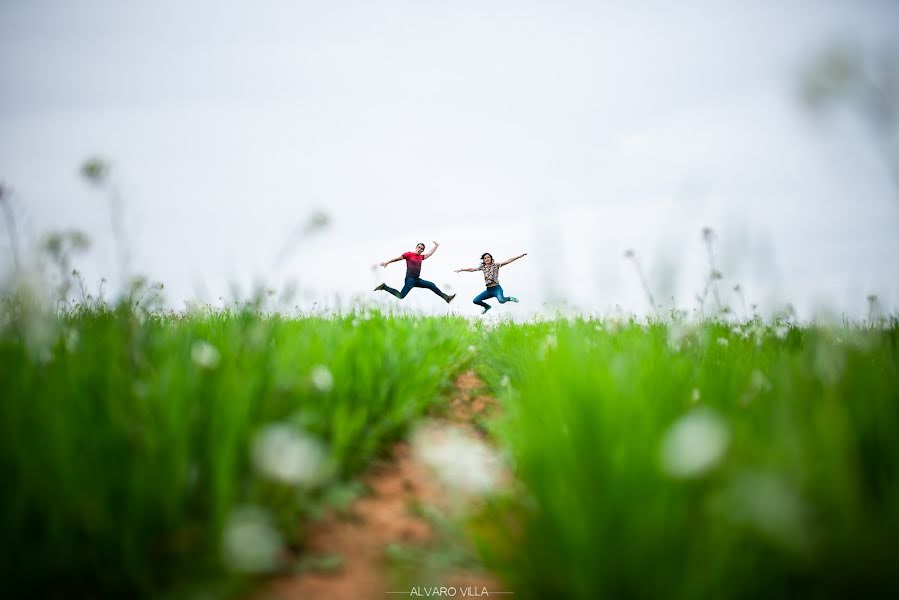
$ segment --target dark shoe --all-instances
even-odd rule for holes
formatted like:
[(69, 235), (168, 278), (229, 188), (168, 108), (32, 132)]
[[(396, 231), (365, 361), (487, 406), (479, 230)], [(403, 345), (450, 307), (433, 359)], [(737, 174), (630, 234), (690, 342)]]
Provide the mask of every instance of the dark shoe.
[(445, 300), (448, 304), (452, 302), (452, 301), (456, 296), (456, 294), (452, 294), (452, 295), (447, 296), (444, 298)]
[(483, 309), (482, 313), (481, 313), (482, 315), (489, 311), (491, 308), (492, 307), (488, 305), (487, 307)]
[(375, 289), (374, 287), (374, 291), (377, 291), (384, 290), (386, 286), (384, 283), (380, 283)]

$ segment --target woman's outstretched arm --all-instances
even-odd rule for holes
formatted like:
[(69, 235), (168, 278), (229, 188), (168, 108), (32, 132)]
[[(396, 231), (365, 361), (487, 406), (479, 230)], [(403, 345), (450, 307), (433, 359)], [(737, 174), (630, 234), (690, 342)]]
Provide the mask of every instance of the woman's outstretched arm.
[(399, 256), (399, 257), (387, 260), (387, 261), (378, 264), (382, 267), (386, 267), (388, 264), (402, 260), (403, 260), (403, 256)]
[(524, 253), (520, 255), (509, 259), (499, 264), (499, 266), (504, 266), (527, 255), (527, 253)]
[(475, 272), (479, 270), (476, 268), (461, 268), (455, 270), (456, 273), (463, 272), (461, 271), (468, 272)]
[(439, 245), (438, 241), (433, 241), (434, 246), (433, 247), (428, 253), (424, 254), (422, 260), (429, 258), (436, 250)]

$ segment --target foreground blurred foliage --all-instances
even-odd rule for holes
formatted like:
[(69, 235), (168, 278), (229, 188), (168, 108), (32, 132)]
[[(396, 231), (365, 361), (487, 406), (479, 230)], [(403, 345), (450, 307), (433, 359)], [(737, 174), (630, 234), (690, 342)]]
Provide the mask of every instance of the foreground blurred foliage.
[(497, 393), (506, 412), (493, 431), (511, 460), (522, 489), (495, 500), (471, 525), (485, 559), (521, 598), (692, 598), (899, 597), (899, 325), (894, 317), (877, 325), (800, 326), (790, 323), (638, 323), (634, 321), (568, 320), (498, 327), (482, 340), (482, 375)]
[(185, 314), (156, 314), (138, 309), (130, 302), (56, 313), (21, 295), (4, 299), (0, 321), (0, 476), (5, 483), (0, 499), (1, 563), (5, 588), (21, 595), (72, 597), (145, 596), (182, 592), (195, 582), (227, 592), (245, 576), (288, 569), (289, 549), (302, 550), (302, 523), (340, 492), (344, 482), (360, 471), (432, 404), (469, 357), (469, 323), (460, 319), (415, 319), (364, 311), (333, 318), (310, 317), (289, 319), (261, 313), (250, 306), (237, 310), (203, 310)]

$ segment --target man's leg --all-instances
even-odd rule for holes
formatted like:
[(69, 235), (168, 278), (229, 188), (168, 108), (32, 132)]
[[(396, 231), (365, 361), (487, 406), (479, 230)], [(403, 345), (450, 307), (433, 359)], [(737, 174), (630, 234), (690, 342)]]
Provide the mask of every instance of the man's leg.
[(406, 297), (413, 287), (415, 287), (415, 283), (416, 279), (412, 278), (406, 278), (404, 283), (404, 287), (397, 297), (400, 299), (402, 299)]
[(401, 292), (385, 284), (381, 284), (376, 290), (382, 290), (387, 292), (399, 299), (403, 299), (409, 292), (414, 286), (411, 282), (415, 281), (409, 278), (406, 278), (404, 286)]
[(419, 287), (428, 289), (432, 291), (439, 296), (445, 300), (449, 297), (441, 291), (435, 284), (429, 281), (419, 278), (414, 283), (415, 287)]

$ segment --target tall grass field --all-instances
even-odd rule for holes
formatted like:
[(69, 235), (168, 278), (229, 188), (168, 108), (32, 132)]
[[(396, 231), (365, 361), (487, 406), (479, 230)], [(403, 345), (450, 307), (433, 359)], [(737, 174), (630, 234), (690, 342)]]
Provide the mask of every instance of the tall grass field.
[(785, 322), (655, 321), (562, 318), (524, 323), (484, 323), (456, 317), (413, 317), (363, 310), (333, 317), (284, 317), (247, 309), (156, 315), (121, 307), (52, 314), (9, 301), (0, 320), (0, 529), (4, 589), (22, 597), (174, 597), (201, 589), (207, 598), (241, 595), (262, 575), (289, 568), (286, 557), (303, 555), (305, 523), (347, 489), (359, 475), (422, 417), (439, 408), (458, 374), (474, 368), (500, 405), (486, 426), (516, 482), (480, 504), (465, 524), (484, 562), (518, 598), (693, 598), (898, 597), (899, 584), (899, 324), (825, 326)]

